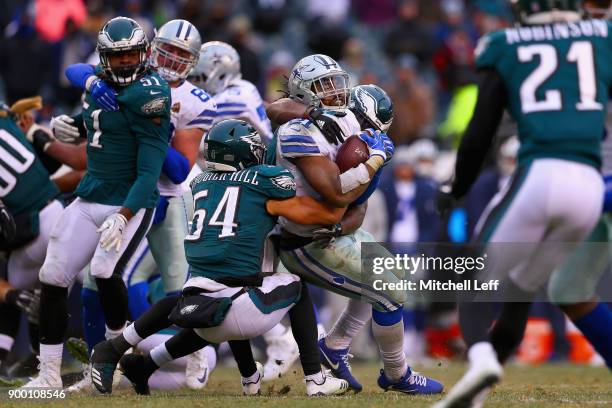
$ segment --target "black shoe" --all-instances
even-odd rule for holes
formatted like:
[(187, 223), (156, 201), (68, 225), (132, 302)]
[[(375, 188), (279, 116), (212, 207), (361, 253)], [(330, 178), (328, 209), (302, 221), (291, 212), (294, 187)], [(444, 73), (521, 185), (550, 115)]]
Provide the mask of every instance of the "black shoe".
[(148, 383), (151, 373), (147, 372), (144, 366), (145, 362), (144, 356), (135, 354), (125, 354), (120, 360), (120, 369), (124, 375), (131, 383), (136, 393), (140, 395), (150, 395), (150, 391)]
[(114, 348), (110, 342), (111, 341), (104, 341), (95, 345), (92, 351), (91, 360), (92, 367), (91, 370), (92, 381), (95, 387), (100, 393), (109, 394), (112, 392), (113, 379), (114, 373), (121, 356)]

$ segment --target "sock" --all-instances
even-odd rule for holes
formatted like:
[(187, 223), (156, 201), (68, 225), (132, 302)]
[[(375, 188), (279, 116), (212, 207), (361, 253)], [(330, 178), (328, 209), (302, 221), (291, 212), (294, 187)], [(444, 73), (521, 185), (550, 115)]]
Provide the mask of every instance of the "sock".
[(210, 343), (201, 337), (197, 335), (193, 329), (181, 329), (180, 331), (165, 342), (166, 349), (170, 355), (172, 359), (176, 360), (177, 359), (197, 351), (209, 345)]
[(324, 381), (324, 377), (322, 371), (317, 372), (319, 373), (315, 373), (310, 375), (306, 375), (305, 378), (306, 381), (312, 381), (316, 383), (317, 385), (321, 385)]
[(289, 310), (289, 315), (293, 336), (298, 346), (300, 360), (304, 374), (307, 375), (315, 374), (321, 370), (318, 343), (318, 334), (315, 313), (308, 286), (305, 282), (302, 281), (300, 300)]
[(128, 319), (128, 296), (127, 289), (120, 275), (114, 274), (107, 279), (100, 278), (96, 278), (96, 283), (99, 292), (100, 300), (106, 321), (106, 325), (112, 329), (116, 330), (124, 327), (125, 323)]
[(87, 343), (90, 355), (94, 346), (105, 339), (105, 319), (98, 292), (95, 290), (83, 288), (81, 292), (82, 298), (82, 308), (83, 322), (84, 336)]
[(355, 299), (349, 299), (347, 306), (325, 338), (325, 344), (332, 349), (345, 349), (349, 347), (352, 340), (368, 321), (372, 313), (371, 305)]
[(110, 340), (110, 342), (114, 349), (119, 355), (123, 355), (130, 347), (135, 346), (140, 343), (143, 339), (137, 334), (134, 328), (134, 322), (133, 324), (128, 325), (121, 334)]
[[(160, 344), (154, 348), (151, 352), (145, 355), (143, 365), (142, 367), (145, 373), (149, 377), (160, 367), (153, 359), (151, 354), (155, 349), (163, 347), (165, 351), (164, 344)], [(163, 356), (161, 351), (157, 358), (161, 360), (167, 356)], [(171, 357), (170, 359), (166, 361), (171, 361)]]
[(48, 344), (40, 343), (40, 360), (51, 361), (59, 359), (61, 361), (62, 356), (63, 352), (63, 343), (57, 344)]
[(151, 358), (158, 368), (159, 367), (168, 362), (173, 360), (172, 356), (171, 356), (166, 347), (166, 343), (163, 343), (158, 345), (151, 350), (149, 354)]
[(148, 282), (141, 282), (128, 286), (128, 300), (129, 310), (131, 315), (133, 319), (137, 319), (149, 309), (151, 305), (147, 297), (149, 286)]
[(600, 302), (591, 312), (573, 322), (585, 336), (598, 353), (602, 356), (608, 368), (612, 370), (612, 313), (608, 306)]
[(150, 309), (146, 311), (143, 315), (134, 322), (134, 328), (137, 334), (143, 339), (160, 331), (171, 326), (171, 322), (168, 320), (168, 316), (176, 304), (179, 296), (174, 296), (172, 297), (166, 297), (153, 304)]
[(375, 339), (376, 339), (383, 362), (384, 372), (387, 378), (392, 382), (396, 382), (402, 378), (406, 373), (408, 369), (403, 347), (404, 333), (404, 326), (402, 318), (402, 308), (395, 311), (385, 313), (373, 310), (372, 315), (373, 319), (372, 324), (372, 331)]
[(458, 304), (459, 316), (459, 322), (463, 338), (468, 348), (479, 342), (488, 341), (489, 337), (489, 331), (495, 319), (497, 307), (496, 303), (482, 302), (462, 302)]
[(248, 378), (255, 374), (257, 370), (249, 340), (233, 340), (228, 342), (233, 355), (238, 367), (240, 373), (242, 378)]
[(115, 338), (121, 335), (124, 329), (125, 329), (125, 324), (124, 322), (124, 326), (118, 329), (112, 329), (107, 326), (105, 328), (105, 336), (106, 340), (110, 340)]
[(260, 376), (260, 373), (255, 370), (255, 371), (252, 375), (245, 377), (244, 378), (245, 382), (249, 383), (255, 383), (259, 380)]
[[(64, 335), (68, 325), (68, 315), (67, 300), (68, 290), (67, 288), (41, 283), (41, 293), (39, 318), (40, 342), (47, 345), (62, 344)], [(41, 345), (41, 356), (42, 354), (42, 343)]]
[(273, 338), (279, 337), (286, 333), (286, 327), (281, 323), (279, 323), (276, 325), (266, 333), (265, 333), (263, 337), (268, 341), (268, 339)]

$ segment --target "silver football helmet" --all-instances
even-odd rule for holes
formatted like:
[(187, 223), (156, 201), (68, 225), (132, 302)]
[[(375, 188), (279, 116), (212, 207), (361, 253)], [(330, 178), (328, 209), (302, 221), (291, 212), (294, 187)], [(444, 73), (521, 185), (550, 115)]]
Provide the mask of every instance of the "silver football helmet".
[(201, 43), (201, 38), (199, 33), (195, 26), (186, 20), (177, 19), (169, 21), (157, 30), (156, 35), (152, 42), (150, 62), (150, 65), (155, 68), (160, 75), (169, 82), (184, 80), (198, 61)]
[(322, 54), (315, 54), (303, 58), (295, 64), (290, 75), (288, 83), (289, 97), (309, 106), (341, 111), (346, 109), (348, 105), (349, 95), (349, 76), (334, 59)]
[(189, 81), (195, 85), (201, 88), (209, 94), (214, 95), (224, 91), (231, 84), (241, 78), (240, 58), (236, 50), (230, 45), (226, 43), (218, 41), (210, 41), (202, 45), (198, 62), (189, 75)]

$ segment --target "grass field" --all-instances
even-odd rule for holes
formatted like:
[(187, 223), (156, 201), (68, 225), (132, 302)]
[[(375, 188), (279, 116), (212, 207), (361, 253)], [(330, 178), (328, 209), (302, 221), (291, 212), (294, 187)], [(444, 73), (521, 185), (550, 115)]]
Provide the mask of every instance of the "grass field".
[[(286, 378), (264, 384), (262, 397), (239, 397), (241, 391), (237, 370), (228, 368), (216, 369), (204, 391), (179, 390), (172, 392), (154, 392), (150, 397), (140, 397), (127, 390), (108, 396), (71, 396), (61, 400), (9, 400), (5, 389), (0, 391), (0, 407), (34, 406), (79, 408), (88, 407), (135, 407), (168, 408), (191, 407), (222, 408), (247, 407), (284, 408), (363, 407), (406, 408), (428, 407), (441, 397), (416, 397), (390, 392), (384, 393), (376, 385), (378, 365), (355, 365), (354, 370), (364, 385), (364, 391), (357, 395), (328, 398), (307, 398), (300, 376), (295, 372)], [(511, 366), (506, 370), (505, 381), (499, 385), (489, 397), (485, 406), (502, 408), (519, 407), (612, 407), (612, 378), (607, 369), (565, 365), (545, 365), (536, 367)], [(441, 363), (438, 367), (428, 368), (426, 372), (449, 386), (459, 379), (465, 367), (461, 364), (451, 364)]]

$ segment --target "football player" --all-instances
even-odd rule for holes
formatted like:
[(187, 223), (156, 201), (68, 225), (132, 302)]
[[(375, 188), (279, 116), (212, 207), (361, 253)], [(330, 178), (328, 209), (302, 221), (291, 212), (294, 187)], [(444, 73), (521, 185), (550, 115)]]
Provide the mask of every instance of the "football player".
[(67, 289), (81, 270), (90, 262), (92, 275), (96, 281), (109, 332), (121, 330), (127, 321), (128, 297), (121, 275), (126, 263), (151, 226), (154, 208), (159, 196), (156, 186), (168, 148), (168, 136), (170, 132), (170, 89), (166, 81), (146, 66), (148, 42), (143, 29), (133, 19), (118, 17), (108, 21), (98, 34), (97, 49), (101, 63), (96, 69), (116, 91), (120, 110), (108, 112), (103, 110), (88, 92), (83, 103), (83, 119), (87, 132), (87, 172), (76, 190), (77, 199), (63, 211), (51, 233), (46, 257), (39, 276), (42, 284), (40, 314), (40, 374), (24, 387), (63, 387), (60, 373), (63, 345), (63, 336), (68, 322), (67, 307)]
[[(185, 285), (182, 300), (195, 303), (191, 306), (182, 304), (179, 309), (188, 317), (202, 298), (200, 294), (219, 299), (233, 299), (225, 318), (200, 329), (183, 331), (145, 356), (130, 355), (121, 357), (127, 349), (170, 323), (167, 317), (178, 299), (169, 297), (156, 304), (115, 339), (101, 343), (95, 347), (92, 356), (93, 369), (100, 373), (101, 382), (94, 383), (101, 392), (111, 392), (113, 370), (120, 359), (123, 372), (133, 382), (138, 393), (148, 394), (148, 378), (163, 364), (200, 348), (207, 343), (249, 339), (263, 334), (277, 324), (284, 315), (304, 306), (311, 307), (309, 299), (297, 276), (285, 273), (273, 273), (275, 254), (266, 237), (276, 224), (276, 216), (283, 215), (303, 224), (322, 223), (326, 225), (336, 223), (341, 217), (345, 209), (327, 207), (308, 197), (295, 197), (295, 184), (291, 173), (280, 167), (263, 165), (266, 148), (256, 130), (244, 121), (226, 120), (215, 125), (202, 142), (200, 167), (207, 170), (192, 181), (192, 191), (195, 202), (195, 210), (190, 233), (185, 239), (186, 255), (191, 268), (190, 278)], [(316, 359), (314, 367), (304, 367), (308, 395), (328, 395), (344, 393), (349, 383), (323, 374)], [(259, 393), (263, 368), (260, 364), (255, 364), (251, 355), (246, 365), (239, 362), (244, 393), (250, 395)], [(203, 319), (211, 316), (194, 313)], [(189, 327), (198, 327), (199, 320)], [(312, 346), (316, 351), (316, 337)]]
[[(186, 279), (188, 267), (183, 246), (183, 239), (187, 232), (187, 208), (189, 204), (184, 200), (181, 184), (186, 178), (195, 161), (200, 141), (204, 132), (209, 129), (215, 116), (215, 104), (208, 94), (185, 79), (197, 62), (201, 44), (199, 32), (192, 24), (185, 20), (172, 20), (159, 28), (152, 42), (149, 64), (170, 85), (172, 98), (170, 144), (158, 185), (161, 197), (156, 208), (153, 224), (147, 236), (148, 246), (144, 242), (133, 255), (137, 262), (131, 262), (125, 273), (125, 279), (128, 284), (130, 311), (133, 318), (137, 318), (150, 306), (147, 297), (148, 279), (155, 273), (160, 272), (166, 294), (174, 294), (180, 291)], [(89, 279), (85, 279), (83, 297), (86, 336), (90, 349), (104, 338), (104, 332), (99, 329), (104, 327), (95, 284)], [(102, 89), (98, 97), (111, 111), (116, 108), (115, 91), (93, 73), (93, 68), (86, 64), (76, 64), (66, 69), (66, 75), (74, 85), (87, 89)], [(196, 380), (202, 376), (199, 368), (188, 377), (193, 380), (186, 382), (192, 387), (201, 388), (204, 382)], [(66, 141), (72, 140), (71, 132), (62, 130), (56, 123), (57, 137)], [(70, 390), (91, 388), (87, 374), (82, 382)], [(74, 126), (63, 116), (62, 127)], [(199, 354), (188, 359), (202, 360), (203, 355)], [(194, 361), (194, 365), (199, 367), (202, 362)], [(72, 135), (77, 128), (71, 128)]]
[[(361, 133), (360, 123), (349, 108), (348, 76), (336, 61), (325, 55), (318, 54), (305, 57), (296, 63), (289, 78), (289, 98), (304, 105), (309, 119), (293, 119), (277, 129), (277, 164), (289, 169), (295, 175), (298, 193), (318, 197), (329, 205), (343, 207), (353, 204), (353, 212), (363, 211), (363, 205), (368, 196), (362, 196), (379, 169), (392, 157), (392, 144), (385, 134), (373, 130), (374, 137), (370, 138)], [(350, 234), (344, 234), (337, 226), (325, 234), (335, 238), (333, 245), (320, 245), (315, 233), (321, 227), (300, 225), (282, 217), (278, 220), (281, 226), (280, 258), (284, 266), (291, 272), (299, 275), (310, 282), (350, 298), (348, 306), (325, 339), (320, 342), (321, 358), (337, 377), (347, 379), (354, 391), (360, 391), (362, 386), (352, 375), (348, 361), (350, 341), (372, 315), (373, 332), (379, 346), (384, 365), (378, 380), (380, 388), (412, 394), (440, 393), (443, 387), (440, 383), (414, 372), (408, 367), (403, 350), (403, 332), (402, 309), (407, 294), (402, 291), (379, 291), (372, 288), (371, 276), (361, 270), (361, 242), (374, 242), (370, 234), (358, 228)], [(368, 146), (370, 157), (366, 163), (340, 174), (334, 161), (344, 135), (358, 134)], [(397, 270), (388, 270), (376, 278), (389, 282), (401, 281), (403, 273)], [(376, 247), (381, 256), (391, 256), (384, 248)], [(280, 101), (278, 105), (281, 109), (292, 101)], [(324, 132), (326, 127), (338, 132)], [(318, 117), (312, 117), (314, 111)]]
[[(600, 145), (603, 133), (608, 91), (612, 83), (610, 24), (602, 20), (582, 20), (577, 1), (518, 0), (515, 2), (522, 27), (510, 28), (484, 35), (475, 51), (480, 87), (473, 117), (458, 149), (455, 178), (450, 187), (444, 188), (439, 195), (440, 212), (446, 212), (455, 200), (463, 197), (476, 178), (504, 111), (507, 108), (517, 121), (521, 145), (518, 156), (518, 166), (512, 180), (489, 204), (478, 225), (477, 243), (549, 243), (549, 246), (523, 245), (517, 251), (505, 251), (496, 264), (501, 278), (507, 278), (504, 289), (506, 296), (524, 300), (531, 299), (534, 291), (548, 279), (553, 270), (563, 262), (567, 251), (540, 251), (537, 248), (550, 248), (552, 242), (582, 242), (594, 227), (601, 213), (604, 188), (598, 169), (601, 164)], [(500, 364), (506, 361), (522, 338), (530, 306), (530, 302), (504, 303), (492, 330), (477, 330), (467, 339), (470, 368), (438, 407), (460, 407), (482, 404), (488, 387), (502, 379), (503, 370)], [(465, 320), (481, 321), (478, 303), (467, 303), (460, 308)]]
[[(63, 209), (63, 204), (58, 198), (60, 192), (34, 148), (18, 125), (18, 110), (0, 103), (0, 171), (2, 207), (0, 213), (3, 229), (0, 244), (2, 250), (9, 251), (7, 267), (8, 274), (7, 281), (0, 282), (0, 366), (2, 376), (6, 374), (5, 360), (14, 343), (19, 325), (21, 311), (32, 313), (30, 308), (33, 298), (31, 290), (38, 284), (38, 273), (45, 259), (45, 255), (52, 230)], [(36, 127), (27, 133), (34, 134)]]

